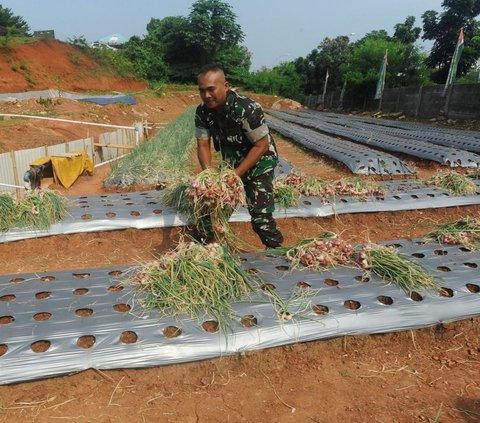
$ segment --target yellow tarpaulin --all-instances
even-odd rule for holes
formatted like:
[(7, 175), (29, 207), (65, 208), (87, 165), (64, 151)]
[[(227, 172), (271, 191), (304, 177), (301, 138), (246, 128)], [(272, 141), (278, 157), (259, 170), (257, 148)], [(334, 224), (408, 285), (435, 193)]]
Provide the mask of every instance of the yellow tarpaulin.
[(74, 151), (72, 152), (60, 155), (53, 155), (37, 159), (30, 165), (34, 166), (43, 165), (51, 162), (54, 176), (65, 188), (69, 188), (76, 180), (81, 175), (86, 171), (90, 174), (93, 174), (94, 166), (92, 161), (85, 151)]

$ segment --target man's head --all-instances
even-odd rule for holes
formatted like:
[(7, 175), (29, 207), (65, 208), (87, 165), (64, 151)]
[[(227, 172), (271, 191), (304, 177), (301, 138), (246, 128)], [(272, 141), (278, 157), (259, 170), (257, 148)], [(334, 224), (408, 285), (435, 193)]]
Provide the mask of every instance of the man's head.
[(221, 110), (224, 106), (226, 102), (229, 85), (225, 78), (224, 70), (219, 65), (213, 64), (203, 66), (198, 75), (198, 85), (201, 98), (208, 109)]

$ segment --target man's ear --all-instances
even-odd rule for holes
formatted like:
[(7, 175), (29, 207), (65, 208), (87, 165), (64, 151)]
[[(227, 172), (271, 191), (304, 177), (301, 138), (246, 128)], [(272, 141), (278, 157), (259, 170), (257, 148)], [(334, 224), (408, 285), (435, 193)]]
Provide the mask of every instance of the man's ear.
[(227, 81), (225, 81), (225, 86), (227, 89), (230, 88), (230, 83)]

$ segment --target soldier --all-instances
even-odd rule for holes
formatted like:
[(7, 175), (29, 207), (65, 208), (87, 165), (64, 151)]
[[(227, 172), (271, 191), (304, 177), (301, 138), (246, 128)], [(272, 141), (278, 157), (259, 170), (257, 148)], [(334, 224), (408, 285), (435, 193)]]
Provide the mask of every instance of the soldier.
[[(250, 98), (238, 94), (230, 89), (222, 68), (214, 63), (203, 66), (198, 75), (198, 83), (200, 95), (203, 102), (197, 107), (195, 119), (198, 160), (203, 170), (211, 166), (211, 138), (216, 151), (220, 151), (223, 160), (233, 167), (236, 174), (241, 178), (245, 188), (248, 208), (251, 218), (252, 228), (259, 236), (263, 244), (268, 248), (275, 248), (281, 246), (283, 238), (272, 215), (274, 208), (273, 183), (274, 169), (278, 161), (278, 156), (274, 141), (266, 124), (261, 106)], [(207, 239), (211, 234), (205, 234)]]

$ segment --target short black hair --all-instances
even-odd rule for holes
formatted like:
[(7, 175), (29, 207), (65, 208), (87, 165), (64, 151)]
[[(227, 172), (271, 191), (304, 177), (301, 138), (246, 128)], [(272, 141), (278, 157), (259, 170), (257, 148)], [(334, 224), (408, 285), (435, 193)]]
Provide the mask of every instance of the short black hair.
[(209, 72), (221, 72), (225, 74), (225, 72), (223, 68), (220, 64), (215, 63), (211, 63), (209, 64), (203, 65), (199, 71), (197, 77), (204, 75)]

